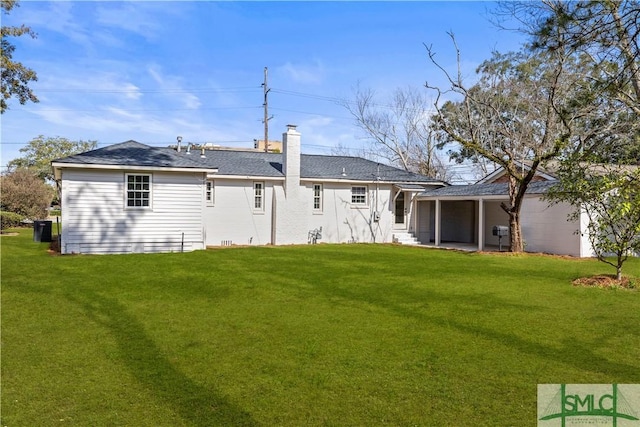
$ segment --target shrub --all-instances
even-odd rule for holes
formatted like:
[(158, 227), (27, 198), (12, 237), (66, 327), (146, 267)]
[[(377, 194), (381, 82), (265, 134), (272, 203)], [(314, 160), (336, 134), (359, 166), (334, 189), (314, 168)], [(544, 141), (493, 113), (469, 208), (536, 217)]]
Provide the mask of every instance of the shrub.
[(32, 171), (27, 169), (16, 169), (16, 170), (1, 177), (1, 189), (2, 193), (1, 204), (3, 209), (12, 212), (19, 214), (26, 218), (34, 220), (45, 218), (47, 217), (47, 208), (49, 207), (54, 194), (54, 189), (48, 185)]
[(12, 212), (0, 211), (0, 228), (3, 230), (7, 228), (14, 228), (22, 225), (23, 217), (19, 214)]

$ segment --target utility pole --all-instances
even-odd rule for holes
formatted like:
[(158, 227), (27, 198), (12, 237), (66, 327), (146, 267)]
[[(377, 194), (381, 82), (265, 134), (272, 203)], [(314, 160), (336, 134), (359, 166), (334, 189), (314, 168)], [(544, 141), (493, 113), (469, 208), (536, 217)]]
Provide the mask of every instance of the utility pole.
[(263, 121), (264, 125), (264, 151), (268, 153), (268, 121), (274, 116), (268, 117), (268, 94), (270, 90), (267, 83), (268, 69), (266, 66), (264, 69), (264, 83), (262, 84), (264, 92), (264, 117)]

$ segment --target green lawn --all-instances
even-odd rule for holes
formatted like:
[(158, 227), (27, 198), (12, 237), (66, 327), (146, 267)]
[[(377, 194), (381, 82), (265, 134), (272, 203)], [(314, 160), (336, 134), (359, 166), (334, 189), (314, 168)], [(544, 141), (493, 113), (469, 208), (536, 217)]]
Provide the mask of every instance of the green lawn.
[[(46, 243), (33, 243), (31, 230), (23, 230), (20, 236), (2, 236), (2, 426), (230, 426), (234, 425), (409, 426), (535, 426), (537, 383), (640, 383), (640, 291), (575, 288), (569, 282), (579, 276), (613, 271), (598, 261), (538, 256), (482, 255), (387, 245), (324, 245), (291, 247), (233, 248), (178, 254), (94, 256), (49, 256)], [(640, 278), (640, 260), (634, 259), (625, 264), (625, 273)]]

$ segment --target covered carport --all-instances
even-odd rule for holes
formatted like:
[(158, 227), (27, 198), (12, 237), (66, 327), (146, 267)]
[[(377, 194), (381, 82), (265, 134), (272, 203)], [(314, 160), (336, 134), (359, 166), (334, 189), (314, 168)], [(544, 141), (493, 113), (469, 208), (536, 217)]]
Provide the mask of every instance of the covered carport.
[[(508, 188), (506, 183), (488, 183), (490, 184), (456, 185), (424, 191), (416, 196), (417, 210), (418, 214), (416, 234), (420, 243), (440, 247), (462, 247), (481, 251), (498, 249), (500, 242), (504, 249), (508, 249), (509, 239), (508, 235), (501, 238), (493, 234), (493, 226), (499, 226), (508, 227), (509, 221), (508, 215), (500, 206), (503, 202), (508, 203)], [(537, 198), (553, 184), (545, 181), (531, 183), (527, 194)]]

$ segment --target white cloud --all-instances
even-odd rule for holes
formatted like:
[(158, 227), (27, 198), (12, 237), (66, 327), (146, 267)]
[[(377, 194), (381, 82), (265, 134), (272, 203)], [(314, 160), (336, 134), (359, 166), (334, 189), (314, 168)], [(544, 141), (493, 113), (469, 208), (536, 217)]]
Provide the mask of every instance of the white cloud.
[(44, 30), (52, 31), (63, 35), (74, 42), (88, 49), (93, 49), (93, 44), (90, 28), (86, 25), (87, 17), (82, 18), (77, 15), (74, 2), (55, 2), (45, 3), (35, 2), (31, 5), (28, 1), (25, 5), (25, 24), (30, 26), (37, 32)]
[(174, 105), (178, 105), (188, 109), (198, 109), (202, 104), (198, 96), (189, 92), (189, 90), (184, 88), (182, 78), (175, 76), (163, 74), (161, 69), (158, 65), (152, 64), (147, 69), (150, 76), (159, 86), (158, 90), (166, 94), (171, 100)]
[(340, 125), (334, 118), (323, 116), (314, 116), (314, 117), (302, 120), (299, 124), (298, 128), (301, 133), (301, 141), (303, 152), (310, 154), (331, 154), (332, 150), (339, 146), (352, 146), (355, 139), (352, 126)]
[(150, 3), (143, 2), (125, 3), (116, 2), (118, 3), (105, 3), (96, 9), (96, 20), (97, 24), (111, 28), (123, 30), (140, 35), (148, 39), (153, 39), (162, 28), (159, 21), (155, 15), (158, 9), (149, 7)]
[(289, 79), (296, 83), (317, 85), (322, 83), (326, 76), (325, 68), (318, 60), (311, 64), (296, 64), (288, 62), (281, 66), (277, 67), (277, 71), (285, 75)]
[(78, 94), (86, 93), (93, 96), (108, 97), (117, 99), (138, 100), (142, 97), (141, 89), (122, 74), (117, 71), (95, 70), (88, 70), (84, 69), (75, 73), (73, 69), (57, 68), (46, 68), (36, 90), (40, 96), (50, 94), (51, 98), (55, 93), (55, 98), (59, 99), (67, 97), (75, 104), (90, 100), (87, 96), (78, 96)]
[(124, 47), (126, 38), (122, 36), (123, 32), (139, 35), (148, 40), (156, 40), (170, 28), (166, 25), (184, 16), (188, 9), (187, 2), (179, 2), (177, 6), (171, 2), (150, 2), (144, 1), (122, 2), (95, 2), (61, 1), (44, 2), (36, 1), (27, 1), (21, 4), (21, 22), (29, 26), (37, 33), (42, 33), (46, 37), (45, 31), (51, 31), (60, 34), (78, 45), (83, 47), (92, 54), (100, 54), (99, 46)]
[(119, 135), (118, 139), (138, 139), (142, 136), (148, 138), (159, 138), (163, 141), (170, 139), (170, 135), (174, 134), (177, 127), (174, 119), (167, 119), (148, 112), (127, 110), (111, 105), (97, 111), (75, 111), (46, 109), (33, 111), (46, 122), (75, 129), (76, 130), (83, 129), (94, 135), (93, 139), (113, 141), (114, 135)]

